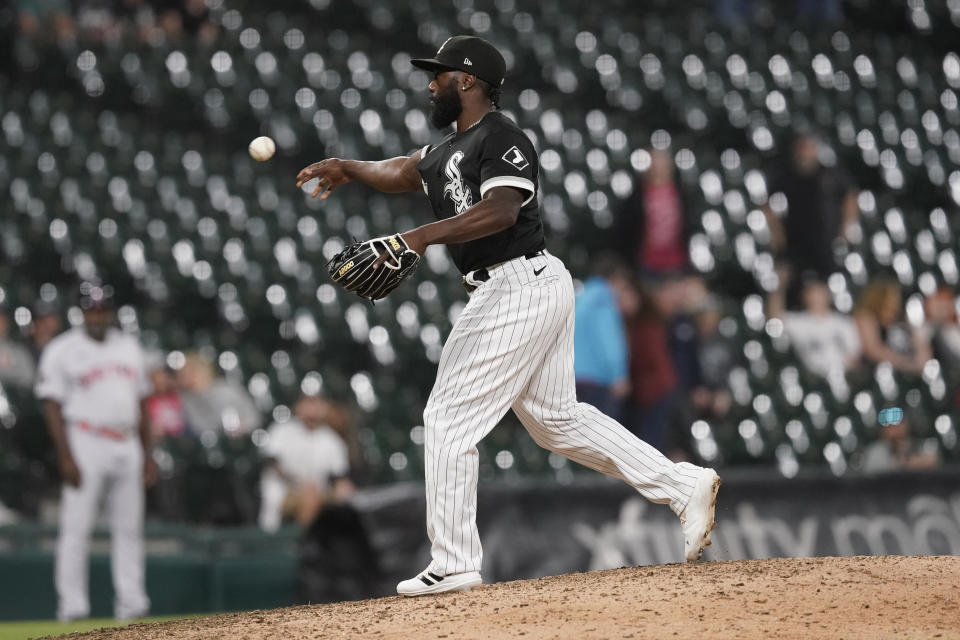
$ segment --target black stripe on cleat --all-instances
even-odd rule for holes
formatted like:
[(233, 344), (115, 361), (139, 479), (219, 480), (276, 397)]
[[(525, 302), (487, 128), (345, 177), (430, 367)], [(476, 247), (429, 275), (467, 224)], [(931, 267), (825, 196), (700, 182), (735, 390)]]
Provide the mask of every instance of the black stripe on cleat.
[(421, 574), (420, 579), (424, 584), (428, 586), (432, 586), (434, 583), (425, 576)]
[(443, 576), (436, 576), (438, 575), (431, 573), (433, 572), (427, 572), (427, 575), (431, 578), (437, 582), (441, 582), (444, 578)]

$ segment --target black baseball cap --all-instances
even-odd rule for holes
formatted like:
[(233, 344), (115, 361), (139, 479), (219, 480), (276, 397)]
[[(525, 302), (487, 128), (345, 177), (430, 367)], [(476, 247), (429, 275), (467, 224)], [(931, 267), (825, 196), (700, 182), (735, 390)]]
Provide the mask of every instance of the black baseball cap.
[(491, 43), (479, 37), (462, 35), (449, 38), (441, 45), (433, 59), (412, 59), (411, 64), (421, 69), (435, 72), (440, 71), (459, 70), (474, 75), (495, 87), (501, 87), (505, 76), (506, 64), (502, 55)]

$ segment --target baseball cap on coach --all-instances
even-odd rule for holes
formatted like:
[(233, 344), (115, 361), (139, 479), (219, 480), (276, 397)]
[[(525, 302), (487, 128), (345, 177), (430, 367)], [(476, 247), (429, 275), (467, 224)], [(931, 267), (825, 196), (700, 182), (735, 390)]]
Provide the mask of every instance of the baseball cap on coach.
[(503, 82), (506, 69), (506, 64), (502, 54), (489, 42), (479, 37), (462, 35), (448, 38), (441, 46), (434, 58), (426, 59), (412, 59), (410, 63), (419, 68), (430, 71), (460, 70), (474, 75), (495, 87), (500, 87)]

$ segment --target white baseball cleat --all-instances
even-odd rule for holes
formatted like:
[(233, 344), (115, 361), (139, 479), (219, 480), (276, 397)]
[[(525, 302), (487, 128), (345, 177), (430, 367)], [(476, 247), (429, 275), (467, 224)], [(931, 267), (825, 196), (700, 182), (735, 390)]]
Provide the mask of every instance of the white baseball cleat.
[(713, 469), (706, 468), (702, 470), (698, 477), (693, 493), (686, 507), (680, 515), (684, 540), (685, 557), (687, 562), (694, 562), (699, 559), (704, 548), (711, 544), (710, 535), (716, 524), (714, 516), (717, 494), (722, 481)]
[(480, 573), (476, 571), (441, 576), (426, 570), (412, 578), (401, 582), (397, 586), (398, 595), (411, 596), (416, 596), (454, 591), (467, 591), (483, 583)]

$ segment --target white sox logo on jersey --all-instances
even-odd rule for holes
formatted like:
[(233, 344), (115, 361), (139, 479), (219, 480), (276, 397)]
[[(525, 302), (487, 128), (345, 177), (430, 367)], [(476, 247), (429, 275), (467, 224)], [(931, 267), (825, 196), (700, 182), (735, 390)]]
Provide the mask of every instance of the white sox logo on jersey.
[(472, 205), (472, 195), (470, 190), (464, 185), (459, 166), (464, 156), (464, 152), (458, 149), (449, 159), (446, 164), (444, 171), (449, 180), (444, 187), (444, 195), (449, 196), (454, 203), (457, 215), (462, 213)]

